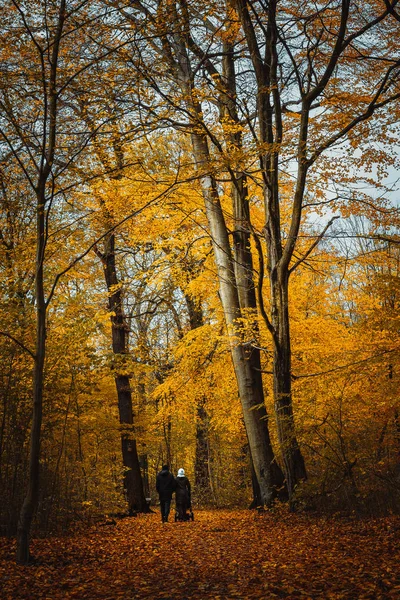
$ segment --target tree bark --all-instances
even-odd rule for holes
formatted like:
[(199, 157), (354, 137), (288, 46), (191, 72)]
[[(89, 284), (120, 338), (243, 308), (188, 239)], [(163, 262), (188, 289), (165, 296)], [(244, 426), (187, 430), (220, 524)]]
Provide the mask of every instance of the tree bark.
[(197, 400), (196, 438), (195, 471), (195, 483), (196, 497), (202, 502), (209, 504), (212, 497), (212, 489), (210, 479), (209, 458), (208, 424), (208, 420), (205, 405), (205, 398)]
[(45, 206), (44, 181), (41, 181), (41, 188), (38, 193), (36, 218), (37, 225), (35, 295), (36, 307), (36, 349), (33, 378), (33, 406), (30, 445), (27, 490), (20, 514), (17, 532), (17, 563), (26, 564), (30, 561), (29, 539), (32, 522), (38, 501), (39, 484), (41, 432), (43, 405), (43, 393), (44, 367), (46, 348), (46, 307), (44, 291), (44, 268), (45, 234)]
[[(179, 32), (175, 34), (173, 46), (176, 59), (172, 58), (171, 52), (167, 50), (171, 67), (184, 95), (187, 108), (191, 118), (192, 130), (191, 135), (192, 149), (202, 191), (207, 219), (209, 226), (219, 285), (219, 292), (229, 338), (233, 365), (238, 386), (238, 390), (243, 412), (245, 426), (257, 479), (260, 487), (260, 493), (263, 504), (270, 505), (276, 495), (272, 473), (272, 465), (275, 459), (273, 452), (268, 429), (268, 420), (262, 390), (259, 384), (261, 373), (256, 373), (252, 368), (249, 354), (244, 346), (239, 324), (241, 316), (240, 303), (234, 265), (227, 228), (221, 204), (216, 181), (211, 169), (211, 159), (201, 106), (194, 89), (192, 72), (185, 39)], [(189, 22), (185, 25), (189, 30)]]
[(65, 20), (65, 0), (61, 0), (59, 6), (56, 25), (52, 42), (49, 75), (47, 80), (44, 64), (44, 51), (40, 49), (42, 64), (42, 75), (44, 87), (43, 105), (44, 109), (43, 138), (37, 183), (35, 188), (36, 196), (36, 243), (35, 276), (36, 332), (36, 347), (33, 378), (33, 403), (32, 422), (29, 453), (29, 464), (27, 488), (27, 492), (21, 509), (17, 531), (17, 563), (26, 564), (30, 561), (29, 538), (32, 522), (38, 502), (39, 484), (41, 431), (43, 406), (43, 389), (46, 348), (46, 315), (48, 302), (45, 298), (44, 279), (44, 266), (47, 237), (46, 225), (49, 215), (46, 211), (46, 185), (52, 169), (56, 147), (57, 104), (58, 98), (56, 91), (59, 52)]
[(307, 169), (305, 157), (307, 134), (309, 103), (304, 102), (300, 127), (298, 150), (298, 171), (297, 184), (293, 204), (293, 212), (288, 240), (284, 248), (282, 244), (279, 187), (279, 150), (283, 137), (281, 100), (277, 82), (278, 63), (277, 46), (278, 36), (276, 20), (277, 1), (273, 0), (268, 4), (268, 23), (263, 31), (265, 38), (265, 56), (261, 55), (260, 47), (246, 0), (236, 0), (235, 4), (241, 21), (251, 55), (257, 84), (257, 109), (260, 126), (260, 143), (269, 149), (260, 154), (260, 162), (262, 166), (265, 210), (265, 238), (267, 250), (271, 297), (271, 319), (266, 323), (272, 335), (274, 349), (273, 368), (275, 412), (279, 439), (289, 497), (291, 499), (296, 485), (301, 480), (306, 478), (305, 464), (296, 438), (292, 402), (291, 377), (291, 342), (289, 324), (288, 291), (289, 279), (289, 265), (297, 237), (300, 224), (302, 200), (304, 193)]
[[(197, 398), (196, 421), (196, 437), (195, 460), (195, 486), (196, 496), (200, 502), (209, 503), (212, 496), (212, 485), (210, 479), (209, 458), (208, 422), (208, 418), (206, 404), (206, 398), (203, 396)], [(194, 330), (202, 326), (204, 321), (202, 306), (194, 299), (185, 293), (185, 298), (189, 319), (190, 329)], [(194, 270), (190, 266), (187, 268), (188, 278), (192, 275)]]
[(276, 335), (274, 347), (273, 372), (273, 378), (275, 409), (279, 439), (284, 465), (289, 496), (292, 497), (296, 484), (307, 477), (303, 457), (300, 451), (295, 433), (292, 403), (291, 364), (291, 344), (288, 299), (288, 275), (286, 271), (283, 277), (283, 281), (271, 281), (272, 295), (271, 306), (272, 322)]
[[(233, 241), (233, 253), (236, 281), (240, 308), (244, 316), (253, 320), (251, 325), (256, 337), (259, 329), (256, 317), (258, 312), (257, 299), (254, 280), (254, 272), (250, 241), (251, 237), (251, 224), (249, 198), (246, 173), (233, 171), (231, 175), (232, 179), (231, 189), (234, 224)], [(224, 42), (223, 73), (222, 79), (224, 90), (221, 99), (222, 117), (228, 117), (236, 127), (233, 133), (228, 134), (228, 142), (239, 150), (242, 150), (242, 139), (236, 105), (237, 96), (233, 46), (231, 42)], [(248, 359), (253, 373), (254, 383), (260, 397), (264, 400), (264, 394), (261, 365), (260, 349), (253, 344), (251, 347)], [(285, 476), (275, 459), (271, 466), (272, 481), (281, 498), (286, 497), (285, 482)], [(253, 465), (252, 464), (253, 502), (258, 507), (261, 502), (260, 491)], [(250, 459), (252, 462), (252, 456), (250, 451)]]
[(130, 514), (150, 511), (145, 498), (136, 442), (133, 432), (133, 421), (132, 398), (129, 376), (124, 373), (127, 367), (125, 359), (127, 355), (127, 334), (128, 330), (125, 319), (122, 290), (118, 280), (115, 257), (115, 237), (113, 233), (107, 237), (105, 252), (96, 251), (102, 261), (106, 283), (109, 294), (109, 308), (111, 312), (112, 338), (112, 346), (115, 359), (114, 376), (117, 393), (120, 423), (122, 427), (127, 426), (131, 431), (121, 431), (121, 445), (123, 464), (125, 468), (124, 481), (124, 487), (127, 495), (128, 507)]
[(271, 466), (274, 461), (274, 456), (268, 430), (267, 417), (262, 390), (259, 384), (260, 373), (252, 369), (250, 358), (240, 338), (238, 323), (241, 314), (233, 260), (226, 226), (215, 180), (207, 171), (210, 160), (206, 136), (199, 133), (192, 133), (192, 139), (193, 151), (200, 178), (218, 275), (220, 297), (223, 308), (230, 341), (231, 354), (243, 411), (245, 426), (257, 479), (259, 483), (261, 496), (263, 504), (270, 505), (275, 495)]

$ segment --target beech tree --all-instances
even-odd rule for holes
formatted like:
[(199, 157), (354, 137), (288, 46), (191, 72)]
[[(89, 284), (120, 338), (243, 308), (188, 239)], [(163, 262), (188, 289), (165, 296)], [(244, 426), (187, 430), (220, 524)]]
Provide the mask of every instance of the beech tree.
[[(201, 187), (219, 280), (219, 291), (231, 344), (231, 351), (253, 464), (260, 492), (259, 503), (269, 505), (276, 494), (276, 488), (283, 485), (283, 476), (275, 460), (270, 438), (259, 365), (258, 349), (252, 347), (248, 353), (248, 345), (242, 337), (240, 323), (243, 308), (254, 309), (254, 305), (244, 306), (255, 293), (247, 246), (249, 237), (242, 228), (246, 214), (245, 193), (239, 194), (235, 212), (237, 235), (237, 257), (236, 268), (229, 238), (229, 232), (221, 201), (220, 192), (209, 144), (215, 141), (213, 137), (209, 139), (210, 130), (203, 114), (201, 94), (197, 88), (197, 74), (203, 59), (198, 50), (192, 48), (191, 19), (187, 5), (178, 6), (155, 2), (149, 6), (136, 2), (128, 9), (121, 8), (122, 13), (131, 24), (138, 36), (132, 61), (135, 69), (139, 71), (153, 89), (159, 104), (169, 107), (160, 116), (160, 120), (177, 126), (180, 116), (186, 120), (182, 125), (190, 135), (195, 166)], [(221, 106), (220, 117), (224, 116), (227, 110), (225, 89)], [(154, 71), (155, 57), (162, 58), (161, 68)], [(199, 21), (198, 7), (193, 5), (193, 14), (197, 25)], [(151, 110), (156, 112), (164, 109), (155, 106)], [(147, 36), (151, 36), (151, 45), (147, 44)], [(240, 289), (235, 277), (240, 277)], [(241, 289), (242, 307), (240, 303), (239, 290)], [(144, 103), (142, 110), (147, 109)]]
[[(121, 449), (124, 468), (124, 485), (130, 514), (141, 512), (149, 512), (149, 507), (146, 501), (136, 442), (129, 369), (129, 349), (128, 345), (129, 329), (124, 307), (124, 290), (118, 274), (117, 258), (118, 244), (116, 230), (118, 223), (114, 217), (113, 202), (105, 199), (94, 187), (92, 191), (99, 205), (99, 215), (95, 214), (93, 228), (101, 242), (95, 244), (93, 248), (102, 265), (108, 297), (108, 305), (110, 316), (113, 357), (112, 366), (118, 401), (119, 418), (121, 426)], [(114, 116), (108, 127), (111, 149), (96, 144), (93, 154), (105, 175), (103, 181), (107, 178), (111, 181), (118, 181), (122, 176), (126, 161), (124, 147), (127, 143), (116, 115), (122, 120), (116, 99), (117, 90), (108, 90), (113, 100), (107, 108)], [(86, 123), (93, 136), (99, 126), (98, 108), (94, 103), (90, 106), (80, 101), (75, 108), (78, 115)], [(135, 211), (131, 212), (120, 220), (133, 217)], [(105, 90), (109, 89), (106, 83)]]
[[(34, 360), (33, 408), (28, 483), (28, 490), (22, 507), (18, 529), (18, 545), (17, 558), (19, 562), (26, 563), (29, 559), (29, 532), (38, 497), (40, 444), (42, 413), (44, 367), (46, 342), (46, 315), (47, 307), (44, 285), (44, 258), (46, 245), (48, 217), (46, 212), (47, 194), (47, 183), (51, 174), (56, 150), (57, 96), (56, 90), (58, 70), (60, 43), (64, 28), (66, 13), (65, 2), (62, 2), (53, 16), (55, 26), (49, 42), (37, 40), (32, 30), (33, 24), (28, 24), (23, 10), (20, 5), (9, 3), (7, 7), (10, 12), (9, 19), (17, 18), (20, 23), (20, 34), (26, 45), (25, 59), (32, 69), (40, 62), (42, 79), (37, 82), (44, 84), (43, 104), (39, 103), (36, 108), (43, 109), (43, 118), (42, 141), (36, 144), (35, 135), (29, 136), (21, 122), (16, 117), (15, 111), (20, 103), (18, 91), (18, 69), (15, 77), (17, 85), (8, 86), (6, 82), (2, 82), (2, 134), (3, 142), (9, 149), (27, 178), (36, 198), (36, 229), (37, 227), (35, 270), (36, 334), (35, 352), (29, 351)], [(3, 40), (9, 47), (15, 44), (15, 32), (11, 29), (3, 31)], [(22, 107), (24, 117), (28, 113), (26, 105)], [(39, 151), (36, 155), (32, 150), (32, 145)], [(10, 101), (14, 95), (15, 102)]]
[[(389, 121), (388, 107), (399, 98), (399, 57), (389, 38), (397, 28), (387, 6), (346, 0), (321, 6), (296, 6), (289, 2), (258, 2), (239, 0), (234, 3), (245, 36), (257, 99), (256, 107), (258, 127), (254, 132), (259, 150), (258, 156), (263, 176), (265, 215), (264, 235), (267, 253), (270, 288), (270, 328), (274, 349), (274, 391), (278, 429), (288, 486), (291, 491), (305, 473), (294, 430), (291, 384), (291, 352), (289, 314), (289, 276), (313, 250), (319, 238), (301, 255), (295, 256), (306, 193), (319, 170), (320, 181), (329, 181), (319, 166), (319, 159), (334, 148), (350, 139), (356, 147), (357, 128), (368, 120)], [(282, 169), (291, 162), (293, 166), (294, 191), (289, 210), (290, 218), (286, 232), (282, 226)]]
[(111, 313), (112, 333), (112, 344), (115, 360), (113, 368), (118, 398), (118, 403), (121, 427), (127, 429), (121, 431), (121, 439), (123, 463), (126, 469), (124, 479), (130, 515), (139, 512), (148, 512), (149, 508), (145, 499), (142, 479), (133, 427), (133, 420), (132, 397), (128, 371), (128, 365), (124, 364), (124, 358), (128, 353), (127, 337), (129, 332), (123, 305), (123, 290), (118, 278), (116, 259), (115, 234), (111, 233), (106, 241), (103, 252), (96, 246), (96, 253), (102, 262), (109, 298), (109, 308)]

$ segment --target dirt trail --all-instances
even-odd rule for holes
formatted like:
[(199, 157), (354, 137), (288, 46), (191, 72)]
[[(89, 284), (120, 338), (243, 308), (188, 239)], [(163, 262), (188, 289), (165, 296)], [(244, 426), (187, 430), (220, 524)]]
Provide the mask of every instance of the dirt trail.
[(286, 598), (335, 599), (400, 598), (400, 519), (395, 517), (366, 521), (317, 518), (303, 515), (275, 514), (259, 514), (248, 511), (197, 511), (195, 522), (162, 524), (156, 514), (121, 520), (114, 525), (97, 526), (67, 538), (36, 539), (31, 543), (36, 562), (28, 567), (17, 566), (14, 561), (15, 542), (1, 538), (0, 543), (0, 598), (5, 600), (30, 599), (56, 600), (63, 599), (151, 600), (260, 599)]

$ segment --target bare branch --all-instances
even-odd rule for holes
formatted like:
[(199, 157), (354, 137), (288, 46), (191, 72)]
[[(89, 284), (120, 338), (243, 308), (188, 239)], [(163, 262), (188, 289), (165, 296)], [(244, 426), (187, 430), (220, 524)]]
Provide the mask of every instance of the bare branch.
[(341, 370), (347, 369), (353, 366), (366, 363), (376, 359), (382, 356), (393, 353), (399, 351), (399, 348), (393, 348), (395, 349), (387, 350), (362, 360), (357, 361), (336, 367), (327, 370), (309, 374), (297, 375), (292, 375), (292, 379), (296, 380), (304, 378), (316, 377), (334, 372)]
[(323, 231), (321, 233), (311, 245), (304, 255), (294, 263), (294, 264), (289, 270), (289, 275), (302, 263), (303, 263), (319, 243), (323, 238), (326, 232), (332, 224), (336, 219), (341, 218), (338, 216), (334, 216), (328, 223), (325, 227)]
[(7, 332), (1, 331), (0, 330), (0, 335), (1, 335), (11, 340), (24, 350), (26, 352), (36, 361), (36, 357), (34, 353), (26, 346), (16, 338), (12, 335)]

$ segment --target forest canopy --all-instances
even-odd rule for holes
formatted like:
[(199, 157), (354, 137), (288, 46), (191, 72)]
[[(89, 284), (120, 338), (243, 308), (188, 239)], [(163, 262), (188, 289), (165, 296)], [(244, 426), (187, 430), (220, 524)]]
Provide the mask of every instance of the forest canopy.
[(0, 0), (0, 424), (0, 532), (18, 536), (18, 561), (28, 562), (31, 527), (45, 532), (67, 529), (72, 522), (116, 511), (146, 512), (156, 500), (155, 476), (165, 462), (175, 472), (183, 466), (192, 482), (194, 503), (201, 507), (270, 506), (277, 500), (288, 501), (291, 508), (383, 514), (399, 510), (400, 470), (399, 340), (400, 256), (398, 188), (399, 167), (400, 11), (398, 0), (331, 0), (311, 3), (288, 0), (145, 0)]

